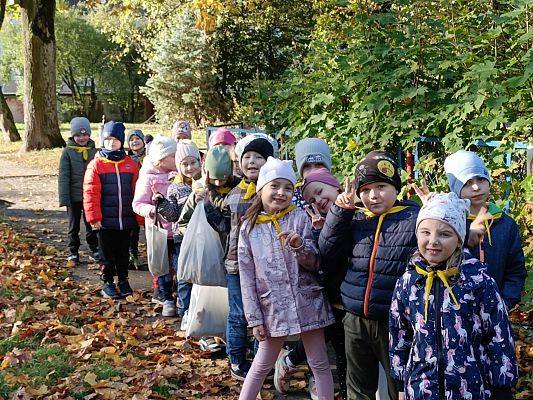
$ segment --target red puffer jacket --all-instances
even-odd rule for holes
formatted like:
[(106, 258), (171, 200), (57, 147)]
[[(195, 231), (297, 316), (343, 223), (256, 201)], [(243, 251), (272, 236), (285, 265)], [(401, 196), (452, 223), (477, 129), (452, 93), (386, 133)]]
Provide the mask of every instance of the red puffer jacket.
[(122, 230), (131, 229), (138, 224), (142, 224), (143, 220), (135, 215), (132, 209), (132, 202), (139, 171), (137, 163), (128, 156), (119, 161), (111, 161), (97, 155), (89, 164), (85, 174), (83, 188), (83, 198), (84, 210), (87, 221), (91, 224), (101, 222), (102, 228), (107, 229)]

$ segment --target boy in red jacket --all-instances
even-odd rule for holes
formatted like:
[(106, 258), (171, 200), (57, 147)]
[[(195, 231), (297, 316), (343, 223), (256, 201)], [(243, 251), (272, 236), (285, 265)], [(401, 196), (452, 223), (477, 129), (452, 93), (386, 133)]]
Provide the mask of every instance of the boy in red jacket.
[[(132, 209), (133, 196), (139, 172), (137, 163), (127, 156), (124, 149), (125, 129), (123, 123), (111, 121), (105, 124), (101, 136), (101, 142), (103, 146), (88, 166), (85, 175), (83, 189), (83, 198), (85, 214), (93, 229), (98, 231), (103, 287), (101, 292), (104, 297), (115, 299), (127, 296), (133, 293), (128, 281), (129, 241), (131, 230), (138, 225)], [(118, 291), (113, 280), (116, 274), (118, 278)]]

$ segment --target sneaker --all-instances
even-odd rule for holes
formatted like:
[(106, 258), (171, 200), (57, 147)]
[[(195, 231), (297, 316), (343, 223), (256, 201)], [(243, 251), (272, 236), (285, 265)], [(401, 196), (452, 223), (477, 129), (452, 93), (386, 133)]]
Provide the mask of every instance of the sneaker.
[(230, 367), (231, 376), (235, 379), (239, 380), (240, 381), (244, 381), (249, 370), (251, 366), (252, 365), (248, 362), (247, 362), (240, 365), (236, 368), (234, 368), (232, 364)]
[(67, 260), (66, 266), (69, 268), (71, 268), (76, 267), (79, 263), (79, 259), (78, 255), (70, 255)]
[(97, 263), (100, 262), (100, 255), (98, 250), (94, 251), (91, 251), (93, 252), (89, 255), (89, 259), (93, 262)]
[(176, 315), (176, 308), (175, 304), (173, 300), (166, 300), (163, 303), (162, 317), (175, 317)]
[(212, 353), (215, 353), (220, 351), (223, 349), (221, 340), (217, 340), (217, 338), (213, 337), (202, 337), (199, 341), (199, 345), (201, 350), (204, 351), (208, 351)]
[(316, 384), (315, 386), (315, 379), (313, 375), (310, 375), (309, 379), (308, 388), (310, 395), (311, 399), (314, 400), (319, 400)]
[(120, 294), (117, 291), (115, 284), (111, 282), (107, 282), (109, 283), (104, 283), (103, 287), (101, 291), (102, 296), (105, 298), (117, 299), (120, 298)]
[(273, 376), (274, 385), (277, 391), (282, 394), (286, 394), (289, 387), (288, 377), (297, 370), (295, 367), (291, 367), (287, 365), (287, 359), (288, 351), (282, 350), (276, 362), (275, 366), (274, 377)]
[(154, 288), (154, 289), (151, 301), (154, 304), (163, 305), (165, 301), (164, 297), (162, 296), (161, 295), (158, 288)]
[(133, 294), (133, 291), (130, 285), (129, 284), (128, 280), (123, 281), (118, 283), (118, 288), (122, 297), (126, 297)]

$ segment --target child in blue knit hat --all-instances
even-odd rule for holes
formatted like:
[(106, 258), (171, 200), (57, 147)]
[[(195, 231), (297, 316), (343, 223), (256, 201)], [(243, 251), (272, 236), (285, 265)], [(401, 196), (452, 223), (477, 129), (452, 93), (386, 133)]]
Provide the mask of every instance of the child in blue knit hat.
[(496, 282), (506, 305), (510, 309), (520, 302), (521, 294), (527, 274), (524, 253), (522, 247), (517, 223), (493, 203), (489, 202), (491, 177), (482, 159), (475, 152), (460, 150), (446, 158), (444, 167), (451, 190), (463, 199), (471, 200), (467, 223), (468, 229), (483, 207), (488, 206), (488, 213), (487, 218), (481, 226), (479, 238), (472, 234), (465, 245), (469, 248), (473, 256), (487, 265), (488, 273)]

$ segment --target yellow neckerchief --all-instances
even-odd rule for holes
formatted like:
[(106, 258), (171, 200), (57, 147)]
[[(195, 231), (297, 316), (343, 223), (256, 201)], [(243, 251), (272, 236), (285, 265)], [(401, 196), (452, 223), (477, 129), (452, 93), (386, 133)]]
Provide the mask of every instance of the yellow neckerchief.
[(186, 182), (185, 178), (184, 177), (181, 173), (179, 173), (173, 178), (172, 183), (176, 184), (180, 184), (182, 183), (192, 186), (193, 179), (189, 179), (190, 183)]
[(244, 200), (248, 200), (252, 198), (255, 195), (256, 191), (256, 183), (252, 181), (248, 183), (243, 180), (242, 179), (238, 185), (239, 188), (246, 191), (243, 197)]
[[(489, 245), (493, 246), (492, 245), (491, 233), (490, 229), (494, 221), (495, 220), (501, 218), (503, 214), (503, 211), (496, 206), (495, 204), (491, 203), (489, 205), (488, 211), (490, 215), (490, 218), (484, 221), (483, 220), (486, 230), (487, 237), (489, 241)], [(472, 221), (478, 216), (474, 214), (469, 214), (467, 218)]]
[(67, 147), (75, 150), (79, 153), (81, 153), (84, 161), (86, 161), (88, 160), (89, 152), (92, 148), (92, 147), (85, 146), (81, 146), (75, 145), (77, 146), (69, 145)]
[(223, 195), (228, 193), (233, 189), (229, 187), (218, 187), (214, 190), (220, 194), (224, 194)]
[[(261, 214), (257, 216), (256, 223), (260, 224), (263, 223), (267, 223), (272, 222), (273, 225), (278, 234), (282, 232), (281, 227), (278, 220), (282, 218), (286, 215), (295, 209), (297, 207), (292, 204), (285, 209), (279, 212), (272, 214)], [(283, 246), (283, 239), (281, 238), (281, 242)]]
[(459, 273), (459, 269), (455, 267), (444, 270), (437, 270), (427, 271), (417, 265), (415, 265), (416, 272), (422, 276), (426, 277), (425, 291), (424, 295), (425, 307), (425, 321), (427, 321), (428, 308), (429, 302), (429, 296), (431, 289), (433, 285), (434, 277), (436, 276), (442, 281), (449, 292), (450, 295), (453, 299), (456, 305), (460, 308), (460, 305), (455, 296), (448, 282), (448, 278), (456, 275)]

